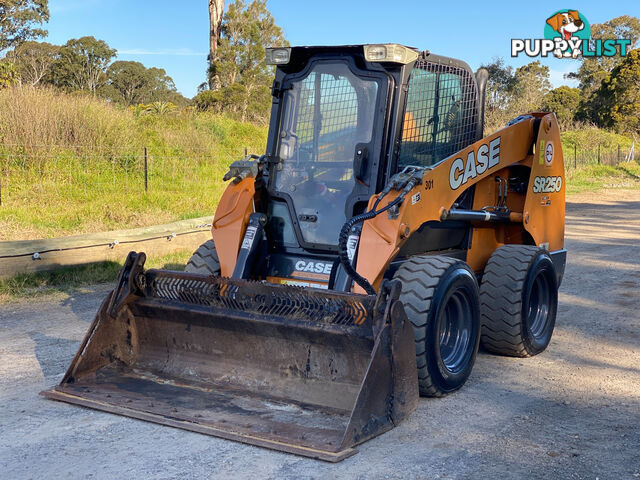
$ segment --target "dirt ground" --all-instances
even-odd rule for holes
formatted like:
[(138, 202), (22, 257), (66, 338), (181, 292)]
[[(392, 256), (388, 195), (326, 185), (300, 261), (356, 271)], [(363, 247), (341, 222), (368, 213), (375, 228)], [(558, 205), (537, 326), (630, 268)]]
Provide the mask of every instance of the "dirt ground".
[(99, 286), (67, 298), (52, 298), (0, 306), (0, 479), (53, 478), (182, 479), (201, 478), (426, 478), (633, 479), (640, 476), (640, 191), (617, 191), (570, 197), (567, 210), (567, 237), (568, 261), (554, 337), (547, 352), (530, 359), (507, 358), (480, 353), (468, 384), (460, 391), (443, 399), (421, 399), (418, 411), (397, 428), (361, 446), (358, 454), (338, 464), (329, 464), (47, 400), (37, 394), (60, 381), (109, 286)]

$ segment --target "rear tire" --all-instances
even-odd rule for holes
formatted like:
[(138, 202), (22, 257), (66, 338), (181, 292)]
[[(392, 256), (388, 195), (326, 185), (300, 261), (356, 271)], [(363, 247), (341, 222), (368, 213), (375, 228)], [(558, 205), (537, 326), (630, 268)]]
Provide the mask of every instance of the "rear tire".
[(412, 323), (414, 331), (420, 395), (425, 396), (436, 397), (445, 395), (458, 389), (467, 381), (473, 367), (478, 348), (480, 334), (478, 288), (475, 274), (465, 262), (447, 257), (426, 255), (413, 257), (402, 264), (395, 273), (394, 279), (402, 282), (400, 298), (404, 305), (407, 316)]
[(221, 272), (220, 264), (213, 240), (208, 240), (197, 249), (192, 256), (185, 267), (185, 272), (194, 273), (205, 275), (210, 275), (219, 276)]
[(499, 248), (492, 254), (485, 268), (480, 290), (482, 330), (481, 341), (483, 346), (487, 351), (498, 354), (519, 357), (529, 357), (540, 353), (546, 349), (550, 341), (554, 329), (557, 310), (557, 277), (553, 263), (547, 252), (535, 246), (517, 245), (507, 245)]

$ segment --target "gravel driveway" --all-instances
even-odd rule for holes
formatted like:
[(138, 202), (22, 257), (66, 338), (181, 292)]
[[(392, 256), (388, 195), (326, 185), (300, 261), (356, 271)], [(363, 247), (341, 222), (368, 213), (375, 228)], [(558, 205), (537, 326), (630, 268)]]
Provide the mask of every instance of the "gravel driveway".
[(109, 286), (95, 286), (82, 293), (0, 306), (0, 479), (50, 478), (185, 479), (196, 478), (419, 478), (640, 479), (640, 192), (613, 190), (605, 194), (571, 196), (567, 209), (567, 232), (568, 264), (562, 288), (556, 330), (548, 351), (532, 359), (518, 359), (480, 354), (469, 382), (462, 390), (443, 399), (421, 399), (418, 410), (399, 427), (361, 446), (358, 454), (338, 464), (329, 464), (47, 400), (37, 395), (39, 391), (60, 381)]

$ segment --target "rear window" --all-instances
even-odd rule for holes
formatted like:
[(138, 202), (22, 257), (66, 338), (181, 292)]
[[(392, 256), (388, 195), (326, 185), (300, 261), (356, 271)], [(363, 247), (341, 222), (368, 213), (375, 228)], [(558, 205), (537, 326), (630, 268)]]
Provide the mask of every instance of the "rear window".
[(476, 86), (475, 79), (469, 71), (458, 67), (419, 60), (411, 73), (403, 121), (402, 136), (398, 161), (398, 171), (408, 165), (423, 166), (432, 166), (475, 141), (477, 117), (476, 104)]

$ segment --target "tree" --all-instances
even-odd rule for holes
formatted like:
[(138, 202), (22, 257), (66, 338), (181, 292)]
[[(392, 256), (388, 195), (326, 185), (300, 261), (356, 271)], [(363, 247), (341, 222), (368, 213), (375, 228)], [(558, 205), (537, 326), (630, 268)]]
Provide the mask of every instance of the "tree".
[(224, 5), (224, 0), (209, 0), (210, 35), (209, 36), (210, 44), (208, 60), (209, 60), (208, 77), (208, 84), (210, 89), (213, 90), (217, 88), (217, 80), (211, 67), (216, 62), (216, 53), (219, 41), (223, 17)]
[(47, 35), (46, 31), (36, 26), (49, 20), (48, 0), (0, 0), (0, 52), (16, 46), (25, 41)]
[(46, 42), (40, 42), (28, 41), (21, 44), (8, 54), (7, 56), (16, 66), (17, 71), (20, 83), (32, 86), (39, 84), (46, 76), (50, 74), (53, 66), (59, 57), (60, 47)]
[(609, 78), (603, 82), (601, 86), (595, 93), (593, 97), (594, 102), (595, 118), (604, 127), (613, 128), (620, 133), (640, 134), (640, 48), (631, 51), (611, 73)]
[(0, 89), (8, 88), (16, 84), (18, 80), (17, 70), (14, 64), (6, 60), (0, 60)]
[(549, 67), (541, 64), (540, 61), (535, 61), (516, 69), (514, 76), (515, 84), (513, 88), (513, 101), (512, 108), (520, 114), (540, 110), (544, 96), (548, 93), (551, 88), (551, 84), (549, 78)]
[[(580, 82), (579, 87), (583, 92), (583, 96), (588, 97), (599, 88), (602, 82), (607, 79), (611, 71), (625, 58), (617, 55), (612, 57), (586, 57), (582, 59), (582, 63), (578, 71), (567, 74), (567, 78), (577, 79)], [(631, 42), (626, 51), (633, 49), (637, 45), (640, 38), (640, 19), (628, 15), (624, 15), (613, 19), (601, 24), (595, 24), (591, 25), (591, 32), (590, 49), (595, 51), (595, 39), (601, 39), (616, 38), (630, 39)]]
[(481, 67), (488, 69), (489, 77), (487, 83), (487, 104), (493, 109), (502, 108), (506, 108), (510, 99), (511, 94), (516, 83), (512, 67), (504, 65), (504, 59), (498, 58), (491, 63)]
[(495, 59), (492, 63), (482, 66), (489, 71), (485, 109), (485, 128), (486, 132), (492, 132), (504, 126), (509, 120), (528, 112), (541, 110), (544, 97), (551, 88), (549, 77), (549, 68), (536, 61), (520, 67), (514, 71), (511, 67), (505, 66), (502, 59)]
[(102, 40), (98, 40), (92, 36), (86, 36), (81, 38), (69, 40), (60, 50), (60, 56), (54, 67), (54, 84), (74, 90), (85, 90), (95, 94), (98, 88), (106, 83), (106, 69), (112, 59), (116, 54), (116, 50), (111, 48)]
[(485, 131), (492, 132), (504, 126), (513, 116), (509, 109), (512, 100), (513, 90), (516, 82), (512, 67), (505, 65), (503, 59), (496, 58), (490, 64), (480, 66), (487, 69), (489, 73), (486, 89), (485, 114)]
[(561, 130), (566, 130), (572, 127), (581, 99), (581, 91), (577, 88), (573, 88), (566, 86), (561, 86), (547, 93), (543, 99), (542, 109), (545, 111), (551, 111), (556, 113)]
[(142, 63), (133, 61), (116, 61), (110, 65), (107, 71), (107, 84), (103, 90), (103, 94), (115, 101), (121, 102), (127, 105), (160, 101), (174, 101), (177, 94), (173, 80), (166, 73), (165, 69), (155, 68), (146, 68)]
[(238, 114), (243, 122), (248, 119), (257, 120), (265, 120), (270, 103), (270, 83), (274, 70), (265, 64), (265, 47), (282, 46), (288, 45), (280, 28), (276, 24), (266, 5), (266, 0), (253, 0), (247, 4), (245, 0), (234, 0), (229, 6), (224, 18), (215, 60), (211, 67), (211, 74), (216, 76), (220, 86), (217, 97), (219, 101), (213, 103), (213, 108), (222, 111), (227, 111)]

